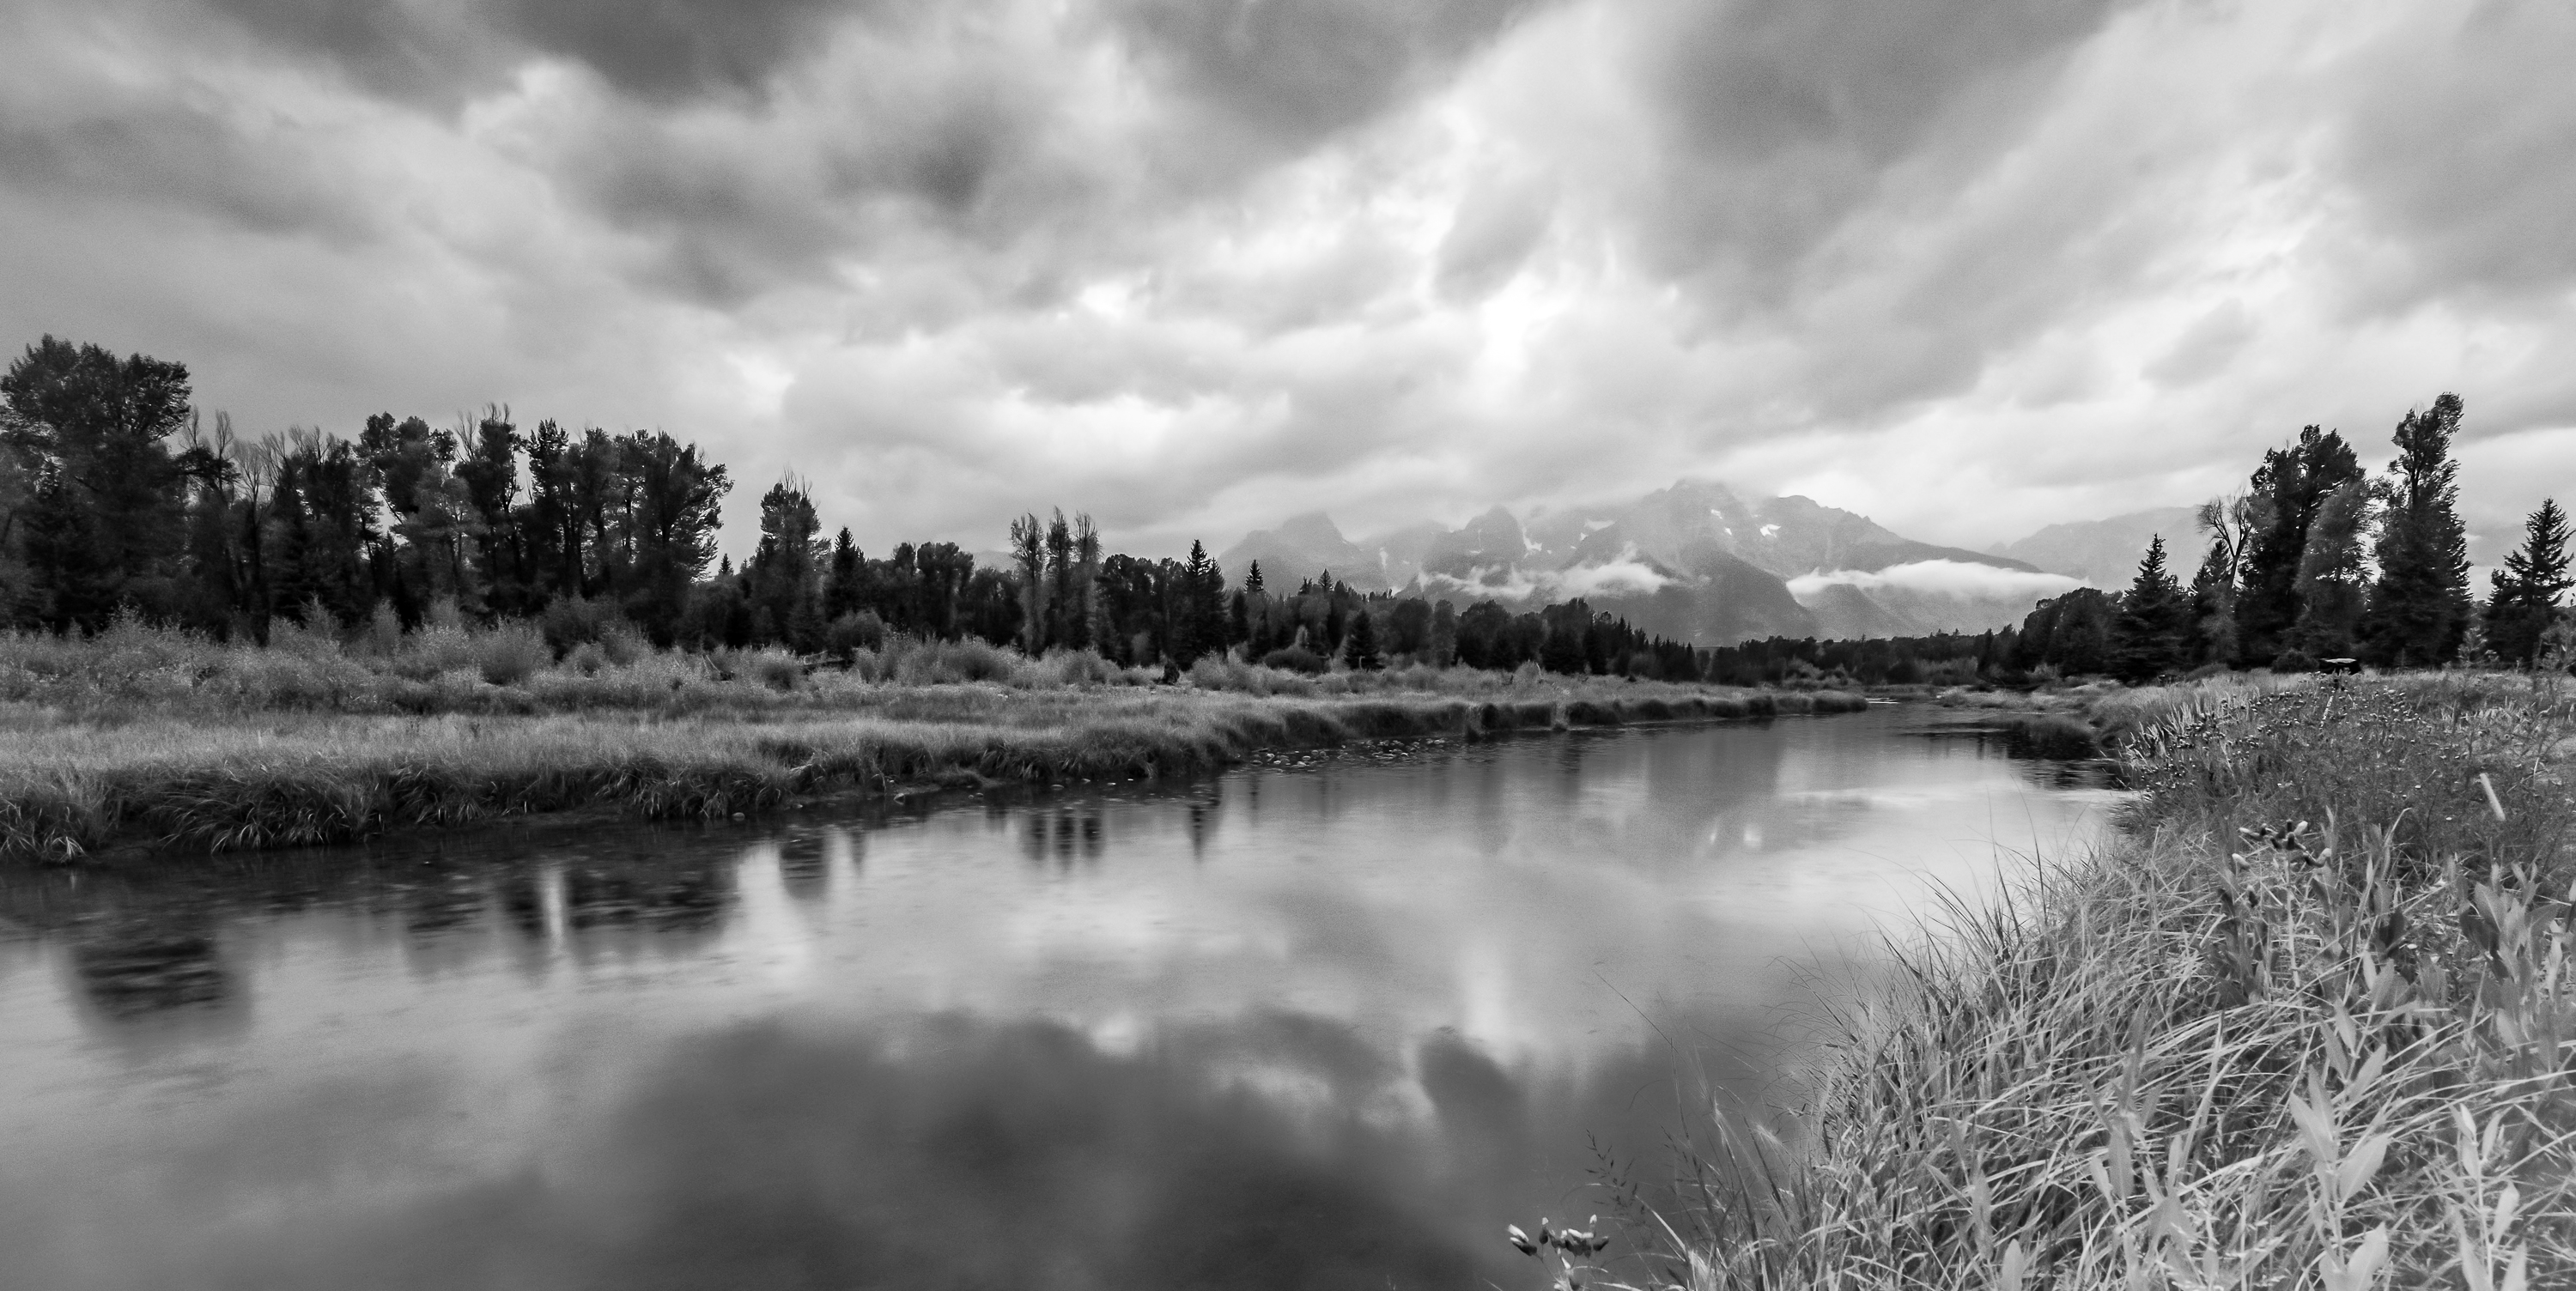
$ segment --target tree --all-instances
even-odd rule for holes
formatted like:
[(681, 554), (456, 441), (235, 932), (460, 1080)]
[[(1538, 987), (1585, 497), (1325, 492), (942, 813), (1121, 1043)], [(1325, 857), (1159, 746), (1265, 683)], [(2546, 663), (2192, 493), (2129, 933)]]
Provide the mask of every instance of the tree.
[(1344, 654), (1349, 666), (1355, 670), (1373, 670), (1384, 666), (1371, 614), (1363, 607), (1352, 615), (1345, 640)]
[(2571, 587), (2568, 517), (2553, 499), (2547, 499), (2527, 518), (2525, 544), (2504, 558), (2503, 567), (2491, 574), (2492, 590), (2483, 615), (2487, 647), (2502, 661), (2529, 668), (2540, 654), (2544, 636), (2556, 620), (2562, 595)]
[(2309, 530), (2326, 497), (2340, 486), (2363, 478), (2357, 457), (2338, 434), (2310, 424), (2289, 446), (2269, 451), (2262, 466), (2252, 475), (2247, 510), (2253, 528), (2248, 541), (2238, 549), (2243, 579), (2236, 598), (2235, 615), (2241, 660), (2262, 664), (2287, 647), (2302, 612), (2297, 579), (2308, 549)]
[(2111, 670), (2124, 681), (2143, 682), (2175, 668), (2184, 662), (2192, 608), (2178, 582), (2167, 569), (2165, 548), (2161, 536), (2154, 537), (2112, 625)]
[(129, 602), (162, 613), (175, 604), (186, 478), (164, 441), (191, 421), (189, 373), (185, 365), (138, 354), (122, 358), (94, 344), (76, 345), (47, 335), (0, 374), (0, 435), (40, 481), (30, 502), (24, 559), (47, 607), (41, 618), (52, 627), (97, 628), (116, 604)]
[(2364, 611), (2366, 571), (2362, 559), (2362, 535), (2368, 517), (2369, 489), (2362, 480), (2353, 480), (2332, 491), (2320, 505), (2311, 525), (2296, 584), (2302, 612), (2290, 636), (2290, 647), (2314, 659), (2350, 658), (2356, 648), (2356, 632)]
[(1427, 649), (1431, 666), (1445, 669), (1456, 662), (1458, 657), (1458, 616), (1453, 603), (1445, 599), (1436, 603), (1427, 635)]
[(800, 652), (819, 651), (824, 621), (821, 575), (824, 556), (820, 519), (805, 482), (790, 474), (765, 493), (760, 504), (760, 539), (746, 570), (755, 615), (765, 613), (773, 629), (782, 634), (790, 647)]
[(2394, 666), (2437, 666), (2455, 660), (2467, 628), (2471, 606), (2464, 527), (2456, 512), (2458, 466), (2448, 453), (2465, 408), (2458, 394), (2444, 393), (2429, 410), (2409, 411), (2394, 433), (2399, 456), (2393, 465), (2388, 514), (2376, 548), (2380, 574), (2372, 588), (2361, 632), (2363, 647), (2374, 662)]
[(637, 431), (627, 438), (623, 458), (631, 481), (632, 511), (629, 544), (633, 554), (635, 589), (627, 599), (629, 614), (658, 641), (668, 642), (687, 603), (690, 587), (715, 556), (715, 537), (720, 518), (720, 502), (731, 486), (725, 467), (703, 461), (695, 444), (681, 445), (666, 433)]
[(1008, 534), (1021, 604), (1021, 644), (1024, 652), (1033, 657), (1042, 653), (1046, 644), (1045, 628), (1048, 582), (1046, 574), (1045, 530), (1033, 512), (1013, 520)]

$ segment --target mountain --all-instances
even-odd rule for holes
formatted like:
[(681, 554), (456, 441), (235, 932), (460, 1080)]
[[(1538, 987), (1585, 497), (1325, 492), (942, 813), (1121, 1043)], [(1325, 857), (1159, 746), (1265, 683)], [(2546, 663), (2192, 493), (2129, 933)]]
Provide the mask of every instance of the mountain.
[(2097, 520), (2049, 525), (2013, 543), (1997, 545), (1993, 554), (2025, 562), (2049, 572), (2077, 578), (2097, 587), (2120, 589), (2130, 584), (2154, 536), (2165, 538), (2169, 565), (2185, 583), (2198, 566), (2205, 543), (2196, 525), (2197, 507), (2163, 507)]
[(1388, 579), (1382, 563), (1374, 552), (1348, 540), (1323, 511), (1294, 516), (1273, 530), (1254, 531), (1215, 558), (1231, 580), (1239, 584), (1254, 563), (1261, 564), (1266, 584), (1293, 592), (1298, 580), (1328, 572), (1337, 580), (1363, 591), (1388, 591), (1398, 584)]
[(1456, 529), (1417, 524), (1365, 542), (1351, 543), (1320, 513), (1299, 517), (1273, 530), (1253, 533), (1219, 557), (1229, 574), (1239, 577), (1256, 558), (1273, 587), (1327, 569), (1357, 589), (1396, 589), (1469, 603), (1488, 598), (1515, 609), (1579, 597), (1650, 632), (1704, 646), (1772, 636), (1862, 637), (1980, 630), (2019, 622), (2035, 601), (2075, 585), (2016, 559), (1911, 541), (1859, 516), (1792, 495), (1748, 502), (1720, 483), (1686, 480), (1632, 501), (1519, 518), (1497, 506)]

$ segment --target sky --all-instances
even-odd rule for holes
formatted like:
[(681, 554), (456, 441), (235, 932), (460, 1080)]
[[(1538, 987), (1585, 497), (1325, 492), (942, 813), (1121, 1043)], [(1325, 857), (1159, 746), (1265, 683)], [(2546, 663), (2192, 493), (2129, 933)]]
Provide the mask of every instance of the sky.
[(1018, 512), (1089, 511), (1115, 548), (1161, 555), (1323, 508), (1350, 532), (1635, 496), (1687, 476), (1815, 497), (1922, 540), (1982, 548), (2047, 524), (2198, 500), (2240, 485), (2265, 448), (2321, 422), (2382, 463), (2396, 421), (2448, 389), (2467, 398), (2462, 497), (2480, 560), (2494, 559), (2542, 495), (2576, 493), (2576, 5), (2530, 3), (2012, 0), (448, 0), (16, 0), (0, 9), (0, 346), (54, 334), (189, 363), (199, 404), (253, 435), (308, 425), (350, 436), (376, 410), (449, 421), (499, 402), (519, 421), (662, 429), (707, 447), (733, 474), (727, 547), (748, 550), (758, 493), (790, 471), (871, 551), (922, 538), (993, 550)]

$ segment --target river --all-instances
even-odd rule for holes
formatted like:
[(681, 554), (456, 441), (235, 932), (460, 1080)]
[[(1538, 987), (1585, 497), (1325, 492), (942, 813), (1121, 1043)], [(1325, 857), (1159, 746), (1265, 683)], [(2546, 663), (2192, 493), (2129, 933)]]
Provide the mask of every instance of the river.
[(1782, 1059), (1820, 992), (1848, 980), (1880, 927), (1908, 927), (1946, 892), (1975, 901), (2012, 857), (2087, 847), (2118, 797), (2087, 766), (2016, 758), (2007, 738), (1941, 709), (1874, 707), (1868, 714), (1411, 744), (1271, 758), (1198, 783), (956, 803), (873, 817), (808, 811), (726, 828), (531, 828), (249, 859), (179, 860), (145, 874), (18, 870), (0, 880), (0, 1285), (13, 1288), (1431, 1288), (1545, 1285), (1500, 1239), (1502, 1224), (1585, 1218), (1622, 1179), (1656, 1196), (1671, 1135), (1705, 1124), (1711, 1105), (1758, 1107), (1796, 1093)]

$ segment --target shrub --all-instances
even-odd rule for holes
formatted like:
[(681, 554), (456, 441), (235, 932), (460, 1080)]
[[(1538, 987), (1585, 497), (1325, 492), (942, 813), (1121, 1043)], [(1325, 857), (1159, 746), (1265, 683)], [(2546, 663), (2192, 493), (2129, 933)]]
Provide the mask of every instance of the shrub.
[(1312, 676), (1321, 675), (1330, 670), (1329, 662), (1311, 649), (1297, 644), (1267, 652), (1260, 661), (1262, 666)]
[(823, 645), (826, 653), (849, 659), (861, 650), (874, 651), (883, 646), (887, 633), (882, 621), (872, 610), (841, 614), (826, 626)]
[(1119, 680), (1119, 671), (1110, 663), (1095, 652), (1058, 649), (1048, 653), (1043, 659), (1020, 664), (1013, 683), (1024, 688), (1103, 685)]
[(631, 667), (658, 654), (636, 625), (621, 616), (603, 623), (597, 644), (609, 663), (618, 667)]
[(485, 682), (498, 686), (517, 685), (554, 661), (554, 655), (538, 629), (522, 621), (508, 621), (487, 632), (473, 634), (472, 644), (476, 670)]
[(984, 641), (971, 639), (952, 642), (939, 641), (908, 643), (889, 651), (895, 655), (893, 678), (906, 686), (977, 681), (1010, 681), (1017, 672), (1015, 657)]
[(614, 625), (624, 625), (631, 631), (615, 605), (611, 602), (591, 600), (577, 596), (555, 600), (546, 607), (537, 623), (548, 646), (559, 656), (568, 654), (577, 646), (601, 641)]
[(744, 675), (770, 689), (783, 692), (795, 691), (805, 680), (805, 666), (793, 655), (778, 647), (767, 647), (750, 653), (741, 661)]
[(480, 667), (472, 636), (461, 626), (443, 625), (432, 622), (405, 636), (400, 650), (393, 660), (392, 671), (407, 679), (424, 681), (460, 668)]
[(2282, 652), (2273, 659), (2271, 669), (2277, 673), (2304, 673), (2316, 671), (2318, 666), (2316, 659), (2301, 650), (2293, 648)]
[(379, 602), (372, 611), (356, 642), (362, 652), (378, 659), (390, 659), (400, 651), (403, 631), (398, 614), (390, 603)]

